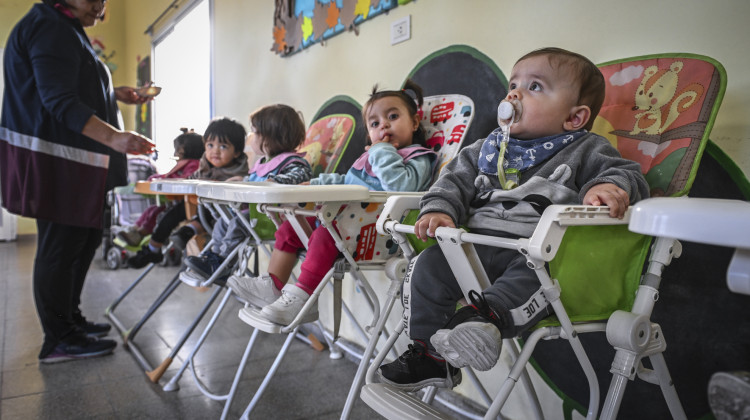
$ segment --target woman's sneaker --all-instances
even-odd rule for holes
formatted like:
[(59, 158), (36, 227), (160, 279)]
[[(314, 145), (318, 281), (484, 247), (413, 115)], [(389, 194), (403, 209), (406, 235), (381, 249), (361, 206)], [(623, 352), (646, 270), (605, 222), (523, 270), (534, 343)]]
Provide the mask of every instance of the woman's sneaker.
[[(281, 292), (281, 296), (269, 305), (264, 306), (261, 312), (261, 316), (272, 322), (283, 325), (289, 325), (298, 315), (310, 296), (309, 294), (297, 286), (289, 284), (284, 287)], [(316, 303), (310, 309), (302, 320), (302, 323), (312, 322), (318, 318), (318, 309)]]
[(262, 308), (275, 302), (281, 295), (281, 291), (277, 289), (271, 276), (266, 274), (257, 277), (241, 276), (231, 275), (227, 281), (227, 286), (230, 287), (235, 294), (242, 299), (255, 306)]
[(428, 354), (427, 349), (419, 341), (409, 345), (407, 350), (397, 360), (381, 366), (378, 371), (381, 381), (404, 391), (412, 392), (428, 386), (450, 389), (459, 384), (462, 378), (460, 369), (454, 367), (443, 361), (437, 360)]
[(490, 308), (483, 295), (471, 290), (469, 294), (472, 305), (464, 307), (455, 313), (444, 329), (438, 330), (430, 339), (431, 345), (453, 366), (459, 368), (470, 366), (475, 370), (486, 371), (494, 366), (499, 358), (502, 346), (502, 338), (500, 330), (504, 327), (500, 316)]
[(84, 359), (103, 356), (112, 353), (117, 344), (114, 340), (100, 339), (86, 336), (85, 339), (77, 340), (77, 342), (67, 343), (62, 342), (56, 346), (52, 352), (39, 360), (42, 364), (50, 364), (63, 362), (73, 360)]

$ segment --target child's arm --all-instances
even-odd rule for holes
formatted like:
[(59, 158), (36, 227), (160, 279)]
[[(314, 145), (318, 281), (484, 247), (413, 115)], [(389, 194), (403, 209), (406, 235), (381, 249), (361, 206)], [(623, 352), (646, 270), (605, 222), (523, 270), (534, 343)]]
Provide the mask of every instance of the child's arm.
[(454, 228), (456, 227), (451, 217), (445, 213), (435, 212), (423, 214), (415, 224), (415, 233), (417, 237), (423, 241), (425, 241), (430, 237), (435, 237), (435, 230), (439, 227), (449, 227)]
[(385, 142), (381, 142), (370, 146), (368, 159), (373, 171), (379, 180), (385, 191), (419, 191), (427, 187), (431, 179), (432, 171), (432, 161), (426, 157), (418, 157), (405, 162), (402, 156), (398, 154), (397, 150), (392, 144)]
[(316, 178), (310, 179), (310, 185), (324, 185), (345, 184), (345, 175), (334, 173), (322, 173)]
[(282, 171), (274, 176), (269, 176), (268, 180), (283, 184), (300, 184), (310, 180), (312, 176), (312, 170), (308, 164), (301, 162), (293, 162), (284, 167)]

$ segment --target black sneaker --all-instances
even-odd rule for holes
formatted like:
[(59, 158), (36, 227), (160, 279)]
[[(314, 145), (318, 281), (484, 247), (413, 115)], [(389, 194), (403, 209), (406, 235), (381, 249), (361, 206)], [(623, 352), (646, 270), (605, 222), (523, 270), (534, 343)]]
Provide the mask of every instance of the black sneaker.
[[(184, 261), (185, 265), (205, 280), (209, 278), (219, 267), (224, 261), (226, 259), (211, 251), (207, 251), (198, 256), (187, 256)], [(227, 274), (222, 277), (226, 280)]]
[(175, 248), (181, 251), (185, 249), (188, 241), (195, 235), (195, 231), (188, 225), (184, 225), (171, 235), (169, 238)]
[(460, 370), (449, 365), (444, 361), (438, 361), (428, 354), (424, 346), (416, 341), (414, 345), (410, 344), (407, 350), (395, 361), (381, 366), (378, 373), (382, 381), (402, 390), (409, 392), (416, 391), (427, 386), (433, 386), (450, 389), (459, 384), (462, 378)]
[(430, 338), (430, 342), (441, 356), (453, 366), (459, 368), (470, 366), (475, 370), (486, 371), (492, 368), (499, 358), (502, 347), (502, 338), (501, 331), (507, 323), (500, 315), (489, 306), (483, 295), (471, 290), (469, 295), (472, 305), (461, 308), (453, 316), (446, 325), (446, 329), (439, 330)]
[(148, 244), (146, 244), (138, 251), (136, 255), (128, 259), (127, 262), (130, 267), (136, 268), (140, 268), (144, 267), (150, 263), (157, 263), (161, 262), (163, 258), (163, 254), (159, 251), (153, 251), (150, 249)]
[(80, 342), (74, 343), (59, 343), (52, 352), (46, 356), (39, 359), (40, 363), (47, 364), (58, 363), (73, 360), (90, 358), (103, 356), (112, 353), (117, 344), (114, 340), (103, 339), (99, 339), (87, 336), (84, 341), (78, 340)]
[(80, 327), (89, 337), (93, 337), (97, 338), (106, 336), (111, 329), (111, 325), (107, 323), (97, 323), (91, 322), (85, 319), (79, 312), (73, 315), (74, 321), (78, 327)]

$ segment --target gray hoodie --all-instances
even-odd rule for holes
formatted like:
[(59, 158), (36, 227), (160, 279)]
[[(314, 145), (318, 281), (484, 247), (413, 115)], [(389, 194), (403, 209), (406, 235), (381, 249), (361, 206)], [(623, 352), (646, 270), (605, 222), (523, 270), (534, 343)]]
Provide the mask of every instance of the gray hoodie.
[(594, 185), (601, 183), (613, 183), (628, 193), (631, 204), (649, 196), (649, 188), (638, 163), (622, 158), (619, 153), (604, 137), (591, 133), (587, 133), (538, 166), (529, 169), (522, 173), (519, 187), (509, 190), (502, 190), (497, 175), (489, 175), (480, 171), (477, 162), (484, 139), (466, 147), (443, 169), (439, 178), (421, 200), (420, 215), (431, 212), (440, 212), (449, 215), (457, 225), (464, 225), (470, 229), (489, 230), (499, 234), (506, 233), (527, 237), (532, 234), (545, 208), (552, 204), (581, 204), (586, 192)]

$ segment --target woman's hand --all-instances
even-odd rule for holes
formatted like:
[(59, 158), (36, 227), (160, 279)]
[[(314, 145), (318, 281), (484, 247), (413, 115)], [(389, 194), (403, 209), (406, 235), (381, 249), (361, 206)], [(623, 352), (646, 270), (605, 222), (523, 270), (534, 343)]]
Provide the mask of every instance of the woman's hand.
[(114, 89), (116, 98), (117, 100), (127, 104), (142, 104), (152, 100), (154, 98), (151, 96), (142, 96), (137, 93), (135, 88), (130, 87), (126, 86), (121, 86)]
[(117, 132), (112, 136), (110, 146), (111, 148), (123, 153), (138, 155), (139, 154), (147, 154), (152, 153), (155, 147), (154, 143), (146, 137), (134, 132), (127, 132), (123, 131), (121, 132)]

